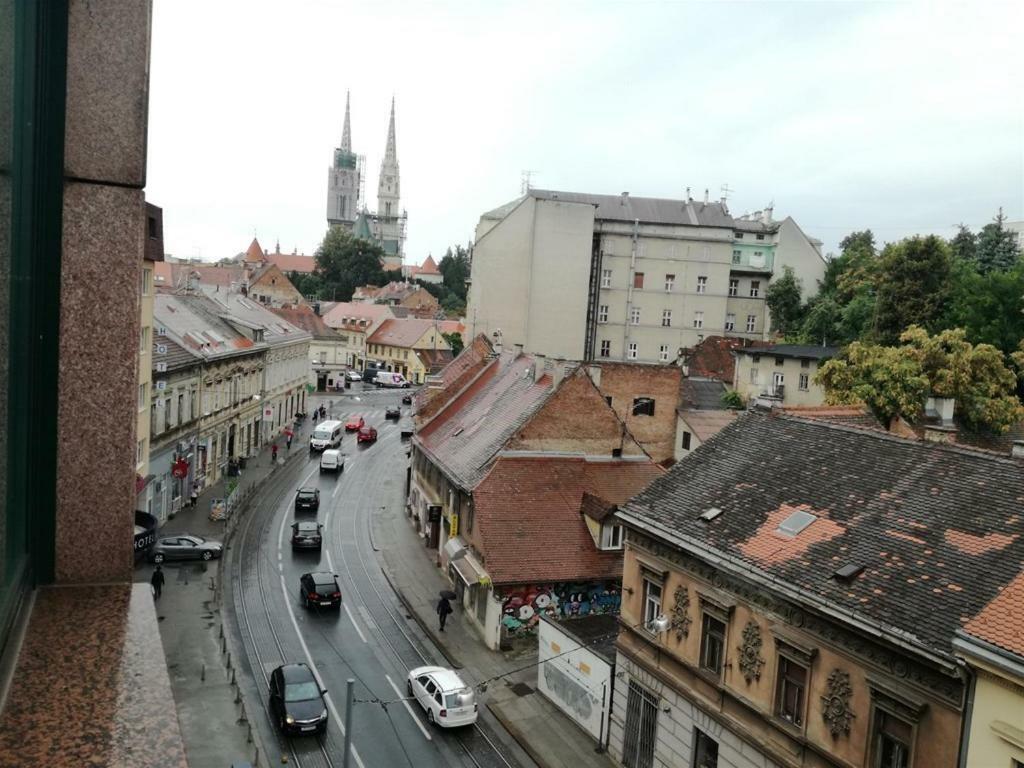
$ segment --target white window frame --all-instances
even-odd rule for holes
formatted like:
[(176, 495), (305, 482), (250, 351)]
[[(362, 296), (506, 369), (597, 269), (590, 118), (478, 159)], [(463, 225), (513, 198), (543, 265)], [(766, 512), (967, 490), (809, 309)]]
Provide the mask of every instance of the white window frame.
[(749, 297), (754, 298), (758, 298), (760, 290), (760, 280), (752, 280), (750, 286)]
[(621, 524), (602, 525), (602, 541), (601, 548), (605, 550), (622, 550), (624, 538), (623, 532), (623, 528)]
[(600, 356), (605, 358), (610, 357), (610, 340), (601, 340), (600, 345)]
[(747, 318), (746, 328), (746, 332), (751, 333), (756, 332), (756, 315), (748, 315)]
[(598, 323), (607, 323), (608, 319), (609, 305), (599, 305), (598, 318)]
[(635, 326), (640, 324), (641, 312), (640, 307), (632, 306), (630, 309), (630, 324)]
[(612, 269), (602, 269), (601, 288), (610, 288), (612, 280)]
[(660, 345), (659, 356), (660, 361), (664, 363), (668, 362), (669, 358), (669, 349), (668, 345)]
[(672, 315), (672, 309), (663, 309), (662, 317), (661, 322), (662, 327), (671, 327)]
[[(650, 624), (662, 614), (662, 603), (664, 592), (664, 583), (645, 576), (643, 578), (642, 626), (648, 631), (650, 631)], [(653, 594), (656, 590), (656, 596)]]
[(696, 294), (705, 294), (707, 289), (707, 285), (708, 279), (706, 276), (698, 276), (697, 281)]
[(696, 311), (694, 314), (693, 323), (693, 328), (698, 329), (703, 328), (704, 312), (702, 311)]
[(636, 342), (629, 342), (627, 350), (628, 348), (627, 355), (628, 359), (635, 360), (638, 356), (638, 346)]
[(803, 373), (799, 373), (798, 388), (801, 391), (809, 391), (809, 374)]
[(724, 329), (727, 331), (731, 331), (735, 330), (735, 313), (727, 313), (725, 321)]
[(733, 297), (738, 296), (739, 279), (734, 278), (730, 278), (728, 292), (728, 296)]
[(665, 292), (671, 292), (674, 290), (675, 274), (666, 274), (665, 279)]

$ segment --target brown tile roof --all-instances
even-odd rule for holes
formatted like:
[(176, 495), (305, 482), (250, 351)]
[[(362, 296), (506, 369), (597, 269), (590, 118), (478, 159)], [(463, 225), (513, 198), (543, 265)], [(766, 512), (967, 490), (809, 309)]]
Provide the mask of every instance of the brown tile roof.
[(875, 418), (865, 406), (852, 405), (854, 406), (787, 406), (783, 408), (783, 412), (789, 415), (805, 418), (818, 419), (840, 424), (885, 430), (884, 426)]
[(175, 263), (171, 265), (173, 275), (171, 283), (175, 286), (184, 286), (188, 281), (190, 277), (196, 278), (200, 285), (213, 285), (225, 287), (235, 284), (242, 285), (245, 281), (245, 270), (241, 265), (225, 266), (217, 266), (210, 264), (188, 263)]
[(308, 306), (303, 306), (292, 308), (283, 308), (267, 307), (273, 312), (290, 323), (309, 332), (317, 339), (337, 339), (338, 335), (335, 330), (330, 327)]
[(1024, 570), (1014, 579), (1008, 584), (975, 616), (964, 625), (963, 632), (1024, 658), (1024, 579)]
[(260, 245), (257, 238), (254, 238), (245, 253), (244, 260), (248, 262), (261, 262), (265, 257), (264, 250)]
[(650, 461), (612, 461), (590, 462), (580, 458), (539, 458), (501, 457), (474, 492), (475, 523), (479, 528), (486, 570), (495, 584), (596, 580), (621, 576), (622, 552), (598, 550), (580, 512), (585, 493), (592, 493), (613, 504), (620, 503), (638, 492), (664, 472)]
[(414, 351), (429, 375), (443, 370), (454, 359), (453, 352), (449, 349), (419, 349)]
[[(403, 348), (411, 348), (429, 331), (434, 330), (434, 323), (430, 320), (411, 318), (385, 320), (367, 339), (367, 343), (380, 344)], [(437, 343), (438, 347), (447, 345), (438, 332)]]
[(275, 265), (284, 273), (295, 272), (306, 274), (310, 274), (315, 270), (316, 266), (315, 258), (311, 256), (300, 254), (287, 254), (276, 253), (267, 255), (266, 260), (270, 263)]
[(430, 254), (428, 256), (421, 266), (417, 268), (417, 274), (440, 274), (439, 270), (436, 263)]
[(732, 351), (747, 346), (768, 346), (769, 342), (753, 341), (739, 338), (716, 336), (708, 336), (700, 343), (686, 351), (688, 371), (690, 376), (716, 379), (731, 384), (734, 378), (735, 362)]
[(384, 305), (354, 302), (337, 302), (323, 317), (324, 322), (329, 326), (334, 328), (349, 327), (358, 327), (358, 323), (354, 324), (345, 320), (345, 318), (359, 318), (368, 320), (370, 324), (366, 327), (371, 327), (377, 322), (393, 317), (392, 309)]
[(681, 411), (680, 416), (690, 429), (703, 444), (736, 419), (740, 413), (739, 411), (722, 409), (720, 410), (699, 410)]
[[(789, 416), (747, 412), (620, 509), (619, 518), (695, 542), (686, 549), (739, 559), (750, 572), (786, 584), (804, 594), (806, 601), (827, 603), (834, 611), (859, 619), (934, 652), (950, 654), (954, 635), (1018, 577), (1024, 557), (1024, 462), (982, 451), (903, 439), (875, 430)], [(791, 538), (780, 538), (776, 523), (795, 509), (812, 513), (817, 519)], [(864, 572), (846, 584), (832, 576), (843, 565), (863, 566)], [(700, 514), (713, 506), (723, 512), (708, 523), (700, 519)]]
[(448, 365), (435, 375), (436, 379), (418, 390), (415, 396), (415, 404), (416, 420), (418, 424), (423, 424), (432, 417), (448, 402), (462, 391), (485, 367), (492, 352), (492, 346), (485, 334), (479, 334)]

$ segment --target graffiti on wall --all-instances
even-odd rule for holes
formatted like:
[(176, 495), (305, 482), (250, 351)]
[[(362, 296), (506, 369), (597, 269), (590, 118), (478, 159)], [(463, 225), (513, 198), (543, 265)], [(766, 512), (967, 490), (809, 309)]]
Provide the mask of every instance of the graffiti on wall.
[(577, 720), (585, 722), (591, 718), (594, 707), (600, 704), (600, 700), (595, 697), (581, 682), (573, 679), (561, 669), (551, 664), (545, 664), (543, 674), (550, 694), (565, 704), (569, 711), (574, 714)]
[(617, 582), (566, 583), (528, 586), (505, 589), (501, 597), (502, 605), (502, 626), (506, 634), (515, 636), (535, 633), (541, 614), (556, 617), (567, 618), (592, 614), (615, 614), (619, 612), (621, 603), (620, 586)]

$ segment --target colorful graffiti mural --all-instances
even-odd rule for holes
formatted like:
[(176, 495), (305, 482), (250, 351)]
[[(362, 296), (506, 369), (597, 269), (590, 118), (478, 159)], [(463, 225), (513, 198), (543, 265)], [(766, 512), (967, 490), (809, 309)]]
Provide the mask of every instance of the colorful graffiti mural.
[(516, 636), (535, 633), (541, 614), (564, 617), (583, 616), (595, 613), (618, 613), (621, 605), (620, 586), (618, 582), (569, 583), (526, 586), (503, 590), (501, 597), (502, 607), (502, 628), (507, 635)]

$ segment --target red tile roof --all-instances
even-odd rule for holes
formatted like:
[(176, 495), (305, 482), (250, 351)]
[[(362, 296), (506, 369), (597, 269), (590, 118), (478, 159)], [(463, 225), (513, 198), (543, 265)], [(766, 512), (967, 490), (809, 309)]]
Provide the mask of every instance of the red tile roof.
[(251, 262), (261, 262), (264, 258), (264, 250), (260, 245), (257, 238), (254, 238), (245, 253), (244, 261)]
[(484, 368), (492, 351), (492, 346), (485, 334), (480, 334), (467, 345), (458, 356), (436, 375), (436, 379), (420, 389), (415, 396), (416, 409), (416, 420), (418, 424), (424, 423), (432, 417), (448, 402), (462, 391)]
[(421, 266), (417, 270), (417, 274), (440, 274), (439, 270), (436, 263), (430, 254), (428, 256)]
[(1006, 585), (992, 601), (964, 626), (964, 631), (968, 634), (1018, 655), (1024, 657), (1024, 594), (1024, 570), (1017, 577)]
[(735, 362), (732, 351), (747, 346), (767, 346), (768, 342), (751, 342), (745, 339), (717, 336), (709, 336), (688, 351), (686, 356), (689, 376), (711, 378), (731, 384), (734, 378)]
[(370, 322), (367, 328), (380, 321), (393, 317), (391, 309), (384, 305), (353, 302), (337, 302), (323, 317), (324, 322), (329, 326), (335, 328), (345, 327), (350, 328), (357, 327), (359, 323), (352, 323), (345, 320), (345, 318), (356, 318), (365, 319)]
[(441, 370), (449, 364), (453, 359), (453, 355), (450, 349), (419, 349), (414, 351), (423, 366), (427, 371), (429, 376)]
[(273, 312), (290, 323), (309, 332), (316, 338), (328, 338), (337, 339), (337, 333), (330, 327), (308, 306), (303, 306), (292, 308), (281, 308), (267, 307)]
[(589, 462), (581, 458), (541, 458), (501, 457), (474, 492), (474, 509), (488, 575), (495, 584), (596, 580), (621, 577), (622, 555), (620, 551), (605, 552), (597, 549), (581, 513), (584, 493), (590, 493), (612, 504), (624, 503), (664, 472), (650, 461)]
[[(381, 344), (396, 347), (412, 348), (427, 332), (434, 329), (434, 322), (430, 320), (411, 318), (385, 320), (367, 339), (367, 343)], [(447, 344), (438, 333), (437, 346), (442, 347)]]
[(287, 273), (292, 271), (305, 274), (312, 273), (316, 267), (315, 257), (301, 254), (288, 254), (274, 253), (267, 256), (266, 261), (277, 266), (283, 272)]

